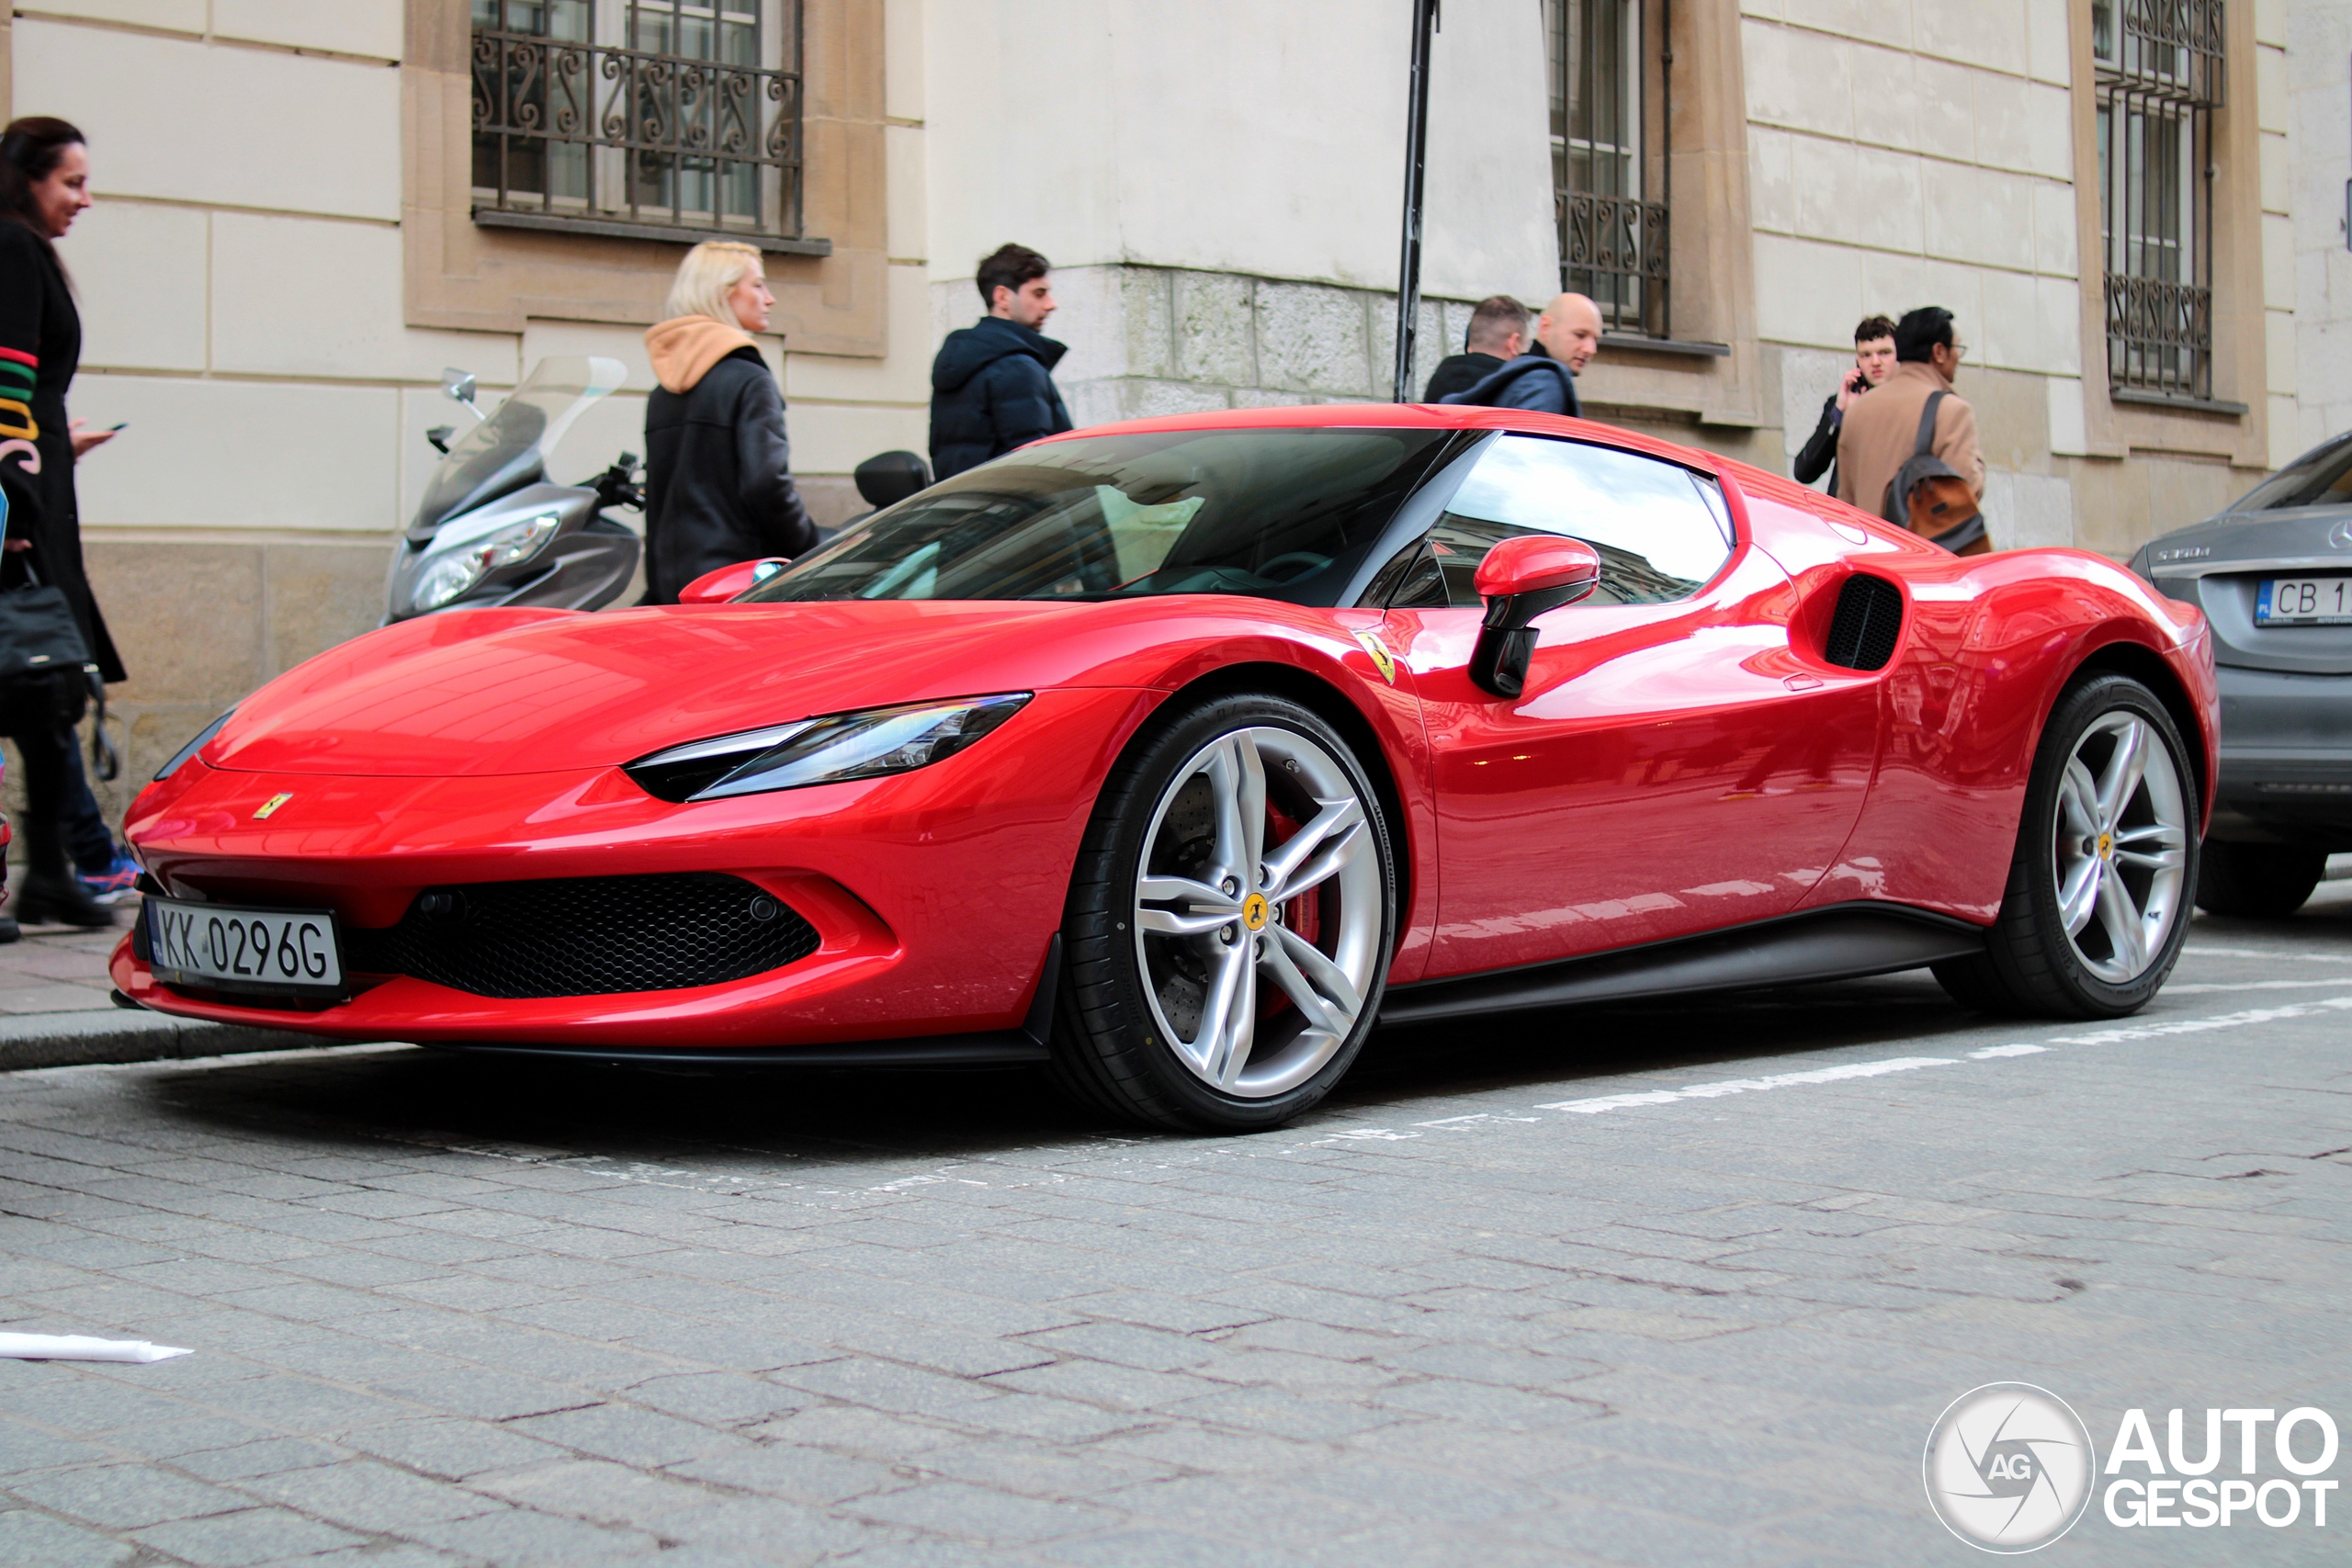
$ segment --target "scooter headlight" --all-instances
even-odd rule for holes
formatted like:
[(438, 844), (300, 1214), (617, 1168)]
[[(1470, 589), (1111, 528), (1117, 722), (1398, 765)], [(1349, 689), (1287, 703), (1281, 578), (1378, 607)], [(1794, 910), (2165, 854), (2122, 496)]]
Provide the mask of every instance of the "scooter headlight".
[(560, 513), (550, 511), (524, 519), (472, 540), (433, 561), (419, 576), (411, 598), (412, 612), (421, 614), (447, 605), (480, 583), (490, 572), (528, 559), (550, 540), (560, 527)]

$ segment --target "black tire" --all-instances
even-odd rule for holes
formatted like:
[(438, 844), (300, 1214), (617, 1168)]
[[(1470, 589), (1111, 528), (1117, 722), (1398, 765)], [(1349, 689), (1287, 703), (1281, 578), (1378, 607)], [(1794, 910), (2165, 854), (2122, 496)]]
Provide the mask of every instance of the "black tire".
[(2290, 916), (2303, 906), (2325, 873), (2327, 851), (2299, 846), (2207, 841), (2195, 897), (2199, 908), (2218, 915), (2268, 919)]
[[(2003, 903), (1983, 953), (1932, 965), (1938, 982), (1962, 1005), (1988, 1012), (2078, 1019), (2123, 1017), (2144, 1007), (2167, 978), (2188, 932), (2190, 891), (2199, 886), (2196, 778), (2177, 728), (2163, 704), (2146, 687), (2126, 676), (2109, 673), (2082, 678), (2060, 696), (2036, 753)], [(2164, 936), (2143, 967), (2126, 980), (2100, 976), (2068, 933), (2061, 912), (2057, 848), (2062, 842), (2062, 786), (2077, 748), (2096, 728), (2118, 714), (2137, 718), (2168, 756), (2185, 812), (2180, 880), (2173, 892)]]
[[(1052, 1078), (1081, 1102), (1125, 1120), (1169, 1129), (1228, 1133), (1272, 1129), (1295, 1119), (1322, 1100), (1352, 1065), (1377, 1016), (1395, 940), (1396, 896), (1390, 835), (1372, 781), (1349, 743), (1319, 716), (1299, 703), (1271, 694), (1236, 694), (1191, 702), (1159, 717), (1130, 746), (1102, 788), (1081, 843), (1063, 924), (1066, 966), (1053, 1044)], [(1249, 729), (1286, 731), (1312, 743), (1340, 767), (1361, 804), (1377, 882), (1377, 945), (1352, 1027), (1322, 1066), (1295, 1086), (1254, 1097), (1224, 1091), (1186, 1064), (1157, 1017), (1141, 930), (1130, 931), (1153, 823), (1164, 796), (1192, 777), (1189, 766), (1218, 739)], [(1268, 773), (1268, 799), (1288, 810), (1276, 795), (1294, 783)], [(1337, 888), (1303, 895), (1310, 900), (1334, 897)], [(1351, 886), (1367, 886), (1363, 875), (1351, 872)], [(1250, 927), (1278, 939), (1279, 930)]]

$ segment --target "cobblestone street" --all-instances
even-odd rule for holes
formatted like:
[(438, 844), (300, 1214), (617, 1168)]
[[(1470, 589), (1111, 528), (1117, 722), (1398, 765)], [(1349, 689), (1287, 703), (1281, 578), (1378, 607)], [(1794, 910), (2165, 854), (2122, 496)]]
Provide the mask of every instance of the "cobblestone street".
[[(150, 1367), (0, 1361), (0, 1562), (11, 1564), (1882, 1564), (1973, 1560), (1928, 1510), (1918, 1455), (1938, 1412), (1976, 1383), (2026, 1380), (2071, 1401), (2104, 1453), (2128, 1408), (2247, 1406), (2351, 1408), (2352, 883), (2334, 882), (2290, 923), (2200, 921), (2175, 981), (2145, 1015), (2116, 1026), (1994, 1023), (1959, 1013), (1924, 974), (1699, 1006), (1547, 1015), (1376, 1041), (1340, 1098), (1297, 1127), (1249, 1139), (1131, 1136), (1078, 1121), (1022, 1076), (716, 1078), (515, 1067), (399, 1047), (20, 1073), (0, 1082), (0, 1327), (147, 1338), (196, 1351)], [(2343, 1518), (2154, 1536), (2109, 1525), (2096, 1502), (2052, 1561), (2341, 1562)]]

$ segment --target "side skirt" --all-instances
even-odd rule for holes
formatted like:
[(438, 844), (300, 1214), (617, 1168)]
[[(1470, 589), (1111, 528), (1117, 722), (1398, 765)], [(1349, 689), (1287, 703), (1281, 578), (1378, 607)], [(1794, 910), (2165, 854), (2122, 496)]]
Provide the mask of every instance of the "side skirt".
[(1892, 904), (1853, 901), (1722, 931), (1527, 967), (1427, 981), (1388, 988), (1379, 1019), (1383, 1026), (1429, 1023), (1495, 1013), (1858, 977), (1913, 968), (1984, 951), (1984, 929), (1943, 915)]

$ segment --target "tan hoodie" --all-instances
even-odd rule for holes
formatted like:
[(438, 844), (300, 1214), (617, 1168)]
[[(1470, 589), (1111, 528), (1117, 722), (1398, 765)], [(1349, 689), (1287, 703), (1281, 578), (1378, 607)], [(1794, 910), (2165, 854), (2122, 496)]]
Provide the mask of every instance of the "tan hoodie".
[(750, 334), (704, 315), (690, 315), (659, 322), (644, 333), (653, 372), (662, 388), (676, 395), (691, 390), (718, 361), (743, 346), (756, 346)]

